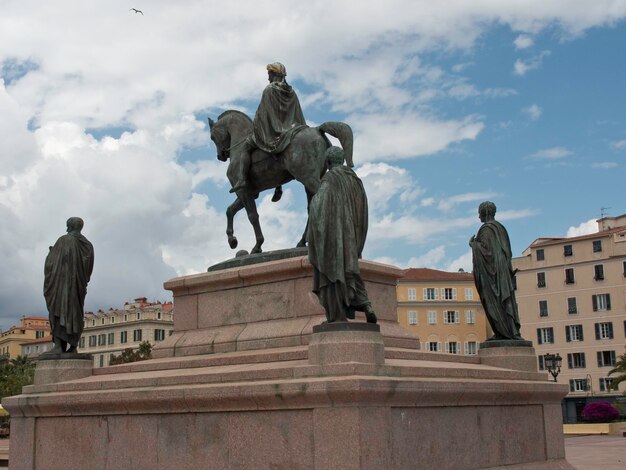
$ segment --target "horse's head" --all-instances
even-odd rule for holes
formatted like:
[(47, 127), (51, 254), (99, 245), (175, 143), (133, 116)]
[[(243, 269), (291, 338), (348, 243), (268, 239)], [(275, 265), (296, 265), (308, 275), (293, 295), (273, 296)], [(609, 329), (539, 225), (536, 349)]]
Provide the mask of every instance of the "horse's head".
[(210, 136), (216, 147), (218, 160), (226, 162), (230, 156), (230, 135), (226, 126), (221, 123), (219, 117), (217, 123), (210, 118), (208, 119), (210, 130)]

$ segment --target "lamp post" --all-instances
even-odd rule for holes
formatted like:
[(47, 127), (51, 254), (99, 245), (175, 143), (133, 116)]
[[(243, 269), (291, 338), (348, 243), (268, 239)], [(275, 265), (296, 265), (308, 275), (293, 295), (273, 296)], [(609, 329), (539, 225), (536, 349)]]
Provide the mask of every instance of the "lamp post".
[(555, 382), (557, 382), (557, 376), (559, 375), (561, 368), (562, 360), (561, 356), (557, 353), (556, 355), (549, 353), (544, 355), (544, 366), (553, 377)]

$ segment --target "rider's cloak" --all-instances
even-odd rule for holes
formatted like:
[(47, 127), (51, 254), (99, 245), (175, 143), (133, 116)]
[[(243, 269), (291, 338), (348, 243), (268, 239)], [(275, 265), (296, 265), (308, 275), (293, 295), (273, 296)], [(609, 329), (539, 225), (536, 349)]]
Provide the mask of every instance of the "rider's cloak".
[(266, 87), (255, 115), (253, 138), (256, 145), (266, 152), (276, 154), (282, 152), (289, 144), (295, 130), (306, 123), (297, 95), (291, 86), (284, 82), (273, 82)]

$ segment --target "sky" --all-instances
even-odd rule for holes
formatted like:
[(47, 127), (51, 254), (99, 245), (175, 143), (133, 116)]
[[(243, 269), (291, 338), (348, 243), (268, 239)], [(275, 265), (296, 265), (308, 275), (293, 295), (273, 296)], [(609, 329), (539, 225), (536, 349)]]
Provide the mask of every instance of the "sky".
[[(497, 218), (508, 228), (515, 257), (538, 237), (562, 237), (592, 232), (601, 213), (615, 216), (626, 213), (623, 190), (626, 162), (626, 64), (623, 53), (626, 37), (626, 0), (486, 0), (296, 1), (131, 1), (112, 0), (36, 2), (29, 0), (0, 0), (0, 330), (17, 323), (21, 316), (47, 314), (42, 292), (43, 264), (49, 248), (65, 231), (65, 219), (78, 215), (86, 221), (83, 233), (95, 246), (95, 266), (84, 307), (89, 310), (117, 308), (136, 297), (167, 301), (171, 296), (161, 285), (173, 277), (206, 271), (207, 266), (235, 256), (227, 244), (225, 210), (233, 200), (225, 174), (228, 165), (217, 160), (206, 122), (228, 109), (239, 109), (253, 116), (267, 81), (266, 63), (282, 61), (311, 127), (327, 121), (344, 121), (354, 129), (354, 169), (363, 181), (369, 198), (370, 224), (364, 258), (400, 266), (471, 271), (471, 257), (467, 241), (480, 225), (476, 207), (486, 199), (497, 203)], [(271, 202), (271, 192), (262, 193), (257, 201), (267, 251), (295, 246), (306, 224), (306, 198), (302, 185), (292, 181), (278, 203)], [(252, 230), (243, 211), (234, 221), (241, 248), (250, 250), (254, 244)]]

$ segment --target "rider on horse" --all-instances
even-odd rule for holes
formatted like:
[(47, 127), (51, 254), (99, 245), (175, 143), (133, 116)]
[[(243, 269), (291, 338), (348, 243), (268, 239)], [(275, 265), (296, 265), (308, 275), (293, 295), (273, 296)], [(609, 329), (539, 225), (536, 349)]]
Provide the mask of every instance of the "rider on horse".
[[(294, 90), (285, 80), (286, 70), (283, 64), (277, 62), (267, 65), (269, 85), (266, 86), (254, 118), (254, 130), (250, 137), (246, 139), (241, 157), (238, 161), (231, 161), (231, 165), (236, 165), (234, 173), (237, 180), (230, 192), (237, 192), (247, 186), (247, 176), (251, 161), (251, 153), (258, 148), (270, 154), (276, 155), (284, 151), (291, 141), (294, 134), (306, 124), (298, 98)], [(274, 199), (279, 198), (282, 192), (281, 188), (277, 186)]]

